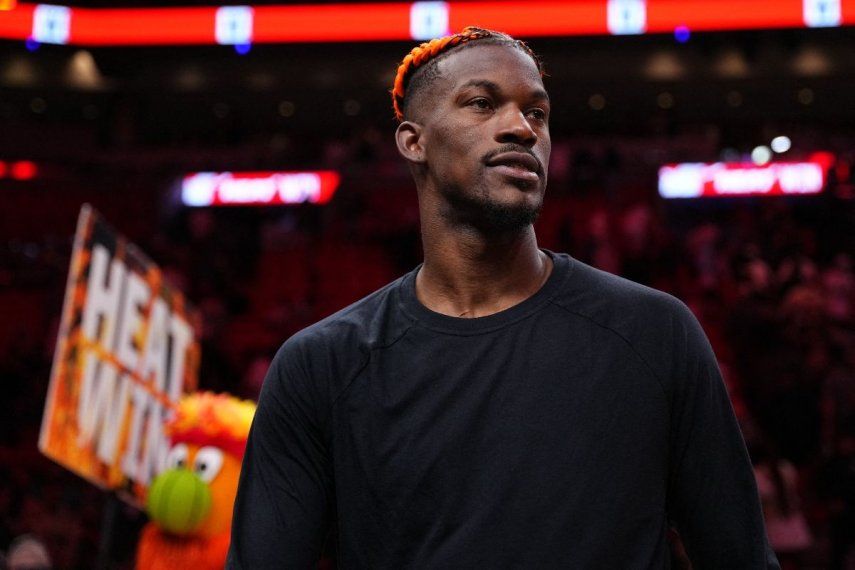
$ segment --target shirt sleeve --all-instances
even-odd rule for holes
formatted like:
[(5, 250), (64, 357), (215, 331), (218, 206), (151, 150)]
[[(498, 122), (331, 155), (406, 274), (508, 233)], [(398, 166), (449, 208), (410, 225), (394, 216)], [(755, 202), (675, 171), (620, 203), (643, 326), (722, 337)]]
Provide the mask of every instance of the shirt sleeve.
[(777, 559), (769, 546), (752, 466), (712, 349), (698, 322), (685, 306), (681, 306), (682, 317), (675, 342), (676, 358), (671, 417), (671, 435), (669, 497), (669, 514), (681, 535), (694, 569), (701, 570), (709, 568), (780, 569)]
[(316, 568), (329, 523), (331, 510), (334, 503), (330, 459), (322, 428), (322, 418), (314, 384), (300, 365), (300, 353), (289, 340), (277, 354), (265, 378), (247, 444), (235, 503), (230, 548), (226, 568), (233, 570), (244, 569), (288, 568), (293, 569)]

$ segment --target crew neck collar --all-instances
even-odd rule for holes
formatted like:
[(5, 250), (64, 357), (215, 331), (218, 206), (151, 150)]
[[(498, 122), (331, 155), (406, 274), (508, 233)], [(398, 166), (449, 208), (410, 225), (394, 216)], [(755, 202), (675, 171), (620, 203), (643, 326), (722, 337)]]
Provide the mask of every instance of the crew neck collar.
[(464, 335), (480, 334), (500, 329), (528, 316), (540, 309), (558, 292), (571, 271), (572, 259), (565, 254), (557, 254), (545, 249), (540, 249), (552, 259), (553, 267), (550, 276), (537, 292), (519, 303), (496, 313), (482, 317), (472, 318), (455, 317), (439, 313), (425, 307), (417, 298), (415, 286), (417, 273), (422, 268), (421, 264), (402, 278), (398, 287), (398, 296), (399, 304), (403, 311), (420, 324), (430, 329), (451, 334)]

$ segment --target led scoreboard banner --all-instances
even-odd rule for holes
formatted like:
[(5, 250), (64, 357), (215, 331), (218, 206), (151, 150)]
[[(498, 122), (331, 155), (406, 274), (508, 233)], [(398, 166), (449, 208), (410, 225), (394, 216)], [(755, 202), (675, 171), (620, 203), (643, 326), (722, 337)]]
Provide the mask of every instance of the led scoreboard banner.
[(307, 203), (316, 204), (325, 204), (331, 200), (340, 182), (340, 175), (334, 171), (310, 171), (306, 172), (204, 172), (189, 174), (182, 179), (181, 186), (181, 200), (185, 205), (195, 207), (215, 206), (282, 205)]
[(817, 153), (807, 161), (782, 161), (758, 165), (751, 162), (719, 163), (687, 163), (666, 165), (660, 168), (658, 187), (660, 196), (667, 199), (754, 196), (781, 196), (814, 195), (822, 192), (826, 184), (827, 172), (834, 160), (833, 156), (827, 153)]
[(426, 39), (447, 34), (472, 23), (522, 37), (672, 33), (676, 30), (707, 31), (855, 26), (855, 0), (516, 0), (485, 2), (461, 2), (359, 3), (312, 5), (139, 8), (85, 8), (48, 4), (17, 3), (11, 0), (0, 0), (0, 38), (44, 43), (101, 46), (212, 44), (244, 46), (259, 43), (376, 41)]

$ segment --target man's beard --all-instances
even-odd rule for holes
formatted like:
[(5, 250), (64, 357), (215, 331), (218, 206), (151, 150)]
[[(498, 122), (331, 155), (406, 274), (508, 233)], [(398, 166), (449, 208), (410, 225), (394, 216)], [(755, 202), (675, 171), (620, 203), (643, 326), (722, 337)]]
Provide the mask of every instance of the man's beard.
[(542, 207), (542, 200), (532, 205), (523, 203), (511, 205), (501, 203), (492, 199), (484, 192), (468, 193), (459, 189), (449, 190), (442, 193), (447, 203), (442, 216), (454, 226), (464, 226), (486, 234), (509, 234), (518, 233), (532, 225), (536, 220)]

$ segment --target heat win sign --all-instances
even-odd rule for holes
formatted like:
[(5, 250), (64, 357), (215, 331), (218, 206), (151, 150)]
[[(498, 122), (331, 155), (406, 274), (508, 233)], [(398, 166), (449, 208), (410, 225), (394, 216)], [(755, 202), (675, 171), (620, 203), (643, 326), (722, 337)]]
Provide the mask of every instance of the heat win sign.
[(124, 499), (139, 505), (152, 478), (162, 469), (169, 444), (162, 428), (183, 393), (196, 388), (199, 353), (195, 332), (198, 328), (198, 314), (187, 306), (181, 293), (163, 283), (162, 272), (138, 248), (113, 231), (93, 209), (85, 205), (80, 214), (56, 350), (39, 443), (42, 453), (102, 488), (116, 490)]

